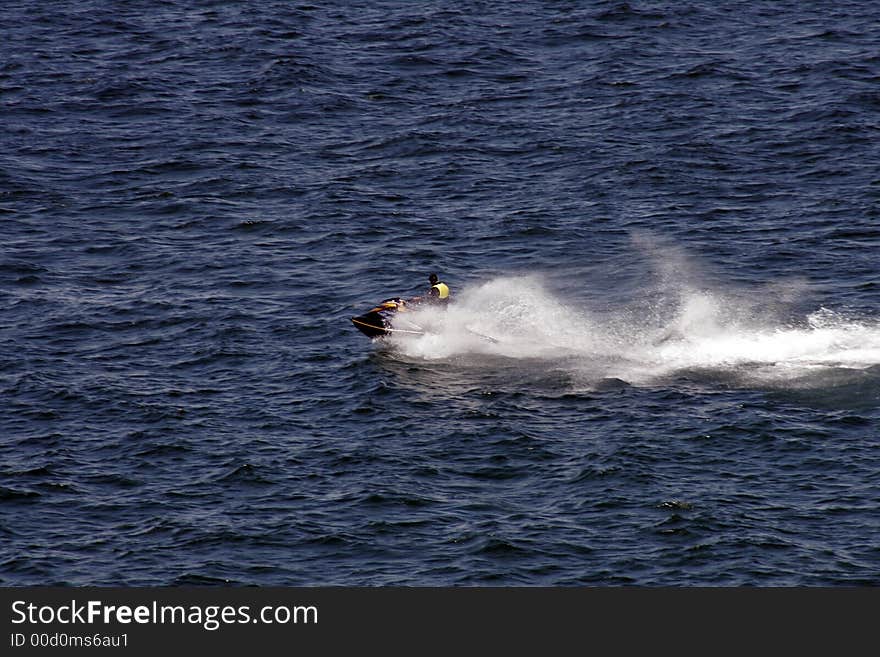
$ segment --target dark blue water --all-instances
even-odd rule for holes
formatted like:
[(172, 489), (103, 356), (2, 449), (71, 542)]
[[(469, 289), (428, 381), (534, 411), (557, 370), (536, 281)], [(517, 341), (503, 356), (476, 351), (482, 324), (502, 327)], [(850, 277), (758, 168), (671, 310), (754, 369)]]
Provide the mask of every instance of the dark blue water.
[[(272, 585), (880, 585), (880, 169), (880, 2), (326, 2), (46, 2), (4, 1), (0, 64), (0, 584), (165, 585), (216, 583)], [(430, 331), (373, 344), (348, 321), (383, 298), (425, 293), (432, 270), (451, 285), (455, 304), (411, 316)]]

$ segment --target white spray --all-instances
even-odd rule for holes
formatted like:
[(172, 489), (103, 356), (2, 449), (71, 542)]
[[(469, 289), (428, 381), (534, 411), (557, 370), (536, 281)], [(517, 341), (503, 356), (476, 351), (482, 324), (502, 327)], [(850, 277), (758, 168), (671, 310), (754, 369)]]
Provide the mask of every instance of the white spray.
[(566, 303), (549, 291), (538, 275), (493, 279), (460, 291), (447, 309), (427, 308), (408, 313), (404, 320), (427, 330), (424, 336), (395, 337), (390, 343), (405, 357), (428, 360), (449, 359), (477, 367), (491, 367), (495, 358), (527, 360), (537, 368), (542, 362), (557, 369), (562, 365), (587, 388), (609, 377), (637, 385), (650, 385), (688, 371), (723, 372), (746, 382), (772, 386), (803, 385), (812, 373), (821, 386), (821, 373), (833, 369), (863, 370), (880, 364), (880, 324), (875, 320), (855, 318), (821, 308), (796, 321), (781, 322), (778, 307), (795, 298), (802, 283), (775, 285), (771, 293), (748, 296), (737, 290), (712, 290), (698, 287), (685, 260), (664, 250), (657, 285), (643, 292), (663, 297), (665, 306), (647, 314), (631, 307), (593, 309)]

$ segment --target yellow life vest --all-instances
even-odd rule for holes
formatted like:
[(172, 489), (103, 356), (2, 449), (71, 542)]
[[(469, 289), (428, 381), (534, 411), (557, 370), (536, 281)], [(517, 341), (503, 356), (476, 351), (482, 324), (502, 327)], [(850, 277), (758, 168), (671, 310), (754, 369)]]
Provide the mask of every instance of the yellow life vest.
[(449, 289), (447, 285), (442, 282), (438, 282), (431, 287), (437, 290), (439, 299), (444, 299), (448, 298), (449, 294)]

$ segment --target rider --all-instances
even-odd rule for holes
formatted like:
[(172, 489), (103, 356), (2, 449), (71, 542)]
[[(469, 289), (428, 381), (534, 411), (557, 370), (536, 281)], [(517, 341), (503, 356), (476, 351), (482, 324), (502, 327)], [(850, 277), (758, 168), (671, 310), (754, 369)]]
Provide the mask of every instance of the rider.
[(436, 273), (431, 273), (429, 277), (429, 282), (431, 283), (431, 287), (428, 292), (428, 299), (430, 302), (445, 305), (448, 303), (450, 290), (447, 284), (439, 280), (439, 279)]

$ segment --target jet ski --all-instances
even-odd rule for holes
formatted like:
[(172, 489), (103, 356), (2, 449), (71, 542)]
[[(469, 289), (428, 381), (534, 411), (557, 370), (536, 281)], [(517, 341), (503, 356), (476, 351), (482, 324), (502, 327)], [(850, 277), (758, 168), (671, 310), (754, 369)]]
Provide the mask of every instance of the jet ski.
[(424, 298), (416, 298), (408, 300), (397, 297), (386, 299), (370, 310), (360, 315), (351, 318), (353, 325), (365, 335), (373, 339), (384, 337), (399, 333), (404, 334), (425, 335), (425, 330), (416, 324), (405, 319), (401, 320), (397, 315), (413, 310), (424, 302)]
[[(406, 335), (426, 335), (431, 327), (425, 328), (408, 319), (404, 315), (428, 304), (434, 306), (437, 302), (425, 297), (415, 297), (408, 299), (396, 297), (386, 299), (370, 310), (360, 315), (350, 318), (353, 325), (366, 336), (375, 339), (401, 334)], [(464, 326), (464, 330), (487, 342), (498, 344), (498, 339), (477, 331), (470, 327)], [(445, 303), (439, 305), (444, 308)]]

